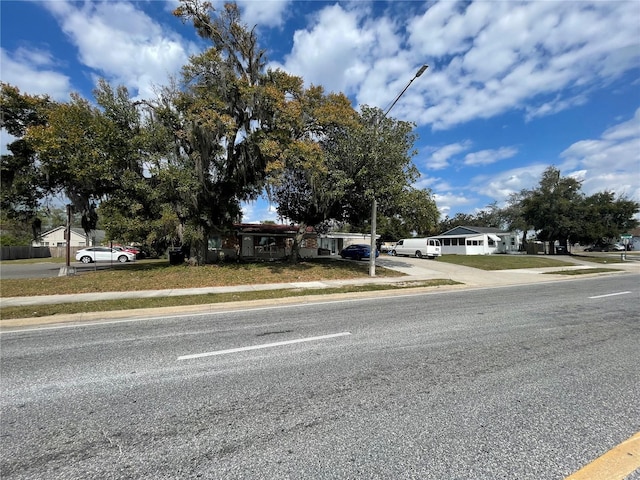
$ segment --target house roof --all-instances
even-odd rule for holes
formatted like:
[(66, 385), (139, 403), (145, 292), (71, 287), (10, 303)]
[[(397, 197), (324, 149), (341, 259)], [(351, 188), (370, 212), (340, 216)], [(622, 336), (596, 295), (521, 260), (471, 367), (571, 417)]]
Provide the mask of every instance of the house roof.
[[(263, 233), (268, 234), (296, 234), (298, 231), (298, 225), (269, 224), (234, 224), (234, 228), (241, 233), (255, 233), (259, 234)], [(314, 233), (314, 228), (310, 226), (306, 228), (306, 234)]]
[[(90, 238), (95, 238), (96, 242), (102, 242), (106, 236), (106, 232), (103, 230), (95, 230), (91, 232)], [(42, 233), (39, 237), (44, 237), (57, 231), (63, 230), (67, 227), (63, 226), (59, 226)], [(72, 227), (71, 230), (72, 233), (84, 238), (86, 236), (84, 230), (80, 228), (76, 228)]]
[(488, 227), (462, 226), (458, 226), (445, 232), (438, 235), (439, 236), (463, 236), (468, 235), (491, 234), (505, 234), (509, 233), (502, 230), (498, 228)]

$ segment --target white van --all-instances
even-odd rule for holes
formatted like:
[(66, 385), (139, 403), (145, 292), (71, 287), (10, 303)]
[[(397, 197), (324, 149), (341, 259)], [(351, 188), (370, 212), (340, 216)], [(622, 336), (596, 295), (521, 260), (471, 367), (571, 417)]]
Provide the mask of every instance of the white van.
[(399, 255), (414, 256), (419, 258), (426, 257), (433, 259), (441, 255), (441, 245), (439, 240), (434, 238), (411, 238), (399, 240), (391, 251), (391, 255)]

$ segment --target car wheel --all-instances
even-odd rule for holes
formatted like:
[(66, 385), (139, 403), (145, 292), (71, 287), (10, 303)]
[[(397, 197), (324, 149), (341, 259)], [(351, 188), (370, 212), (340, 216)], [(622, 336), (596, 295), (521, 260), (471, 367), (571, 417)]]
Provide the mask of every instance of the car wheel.
[(88, 264), (92, 262), (92, 260), (90, 256), (85, 256), (81, 257), (80, 261), (85, 264)]
[(392, 250), (391, 253), (392, 256), (396, 256), (397, 255), (395, 250)]
[(122, 255), (118, 257), (118, 262), (122, 263), (126, 263), (128, 260), (127, 256), (123, 255)]
[(418, 258), (422, 258), (422, 254), (421, 251), (417, 250), (419, 251), (416, 251), (415, 256)]

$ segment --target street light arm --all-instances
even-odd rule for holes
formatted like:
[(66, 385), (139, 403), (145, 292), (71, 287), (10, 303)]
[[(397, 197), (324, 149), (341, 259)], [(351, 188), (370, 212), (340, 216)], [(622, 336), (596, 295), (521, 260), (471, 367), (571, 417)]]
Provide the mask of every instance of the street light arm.
[(400, 93), (394, 100), (390, 107), (387, 109), (382, 118), (384, 119), (390, 111), (395, 105), (403, 95), (415, 79), (421, 76), (425, 72), (428, 67), (429, 66), (425, 64), (418, 70), (414, 76), (408, 83)]

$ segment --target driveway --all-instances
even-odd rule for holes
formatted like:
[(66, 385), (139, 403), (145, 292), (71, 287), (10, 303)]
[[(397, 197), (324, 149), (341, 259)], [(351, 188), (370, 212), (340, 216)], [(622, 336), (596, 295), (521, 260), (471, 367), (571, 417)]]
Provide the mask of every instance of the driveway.
[[(0, 263), (0, 278), (4, 279), (52, 278), (58, 276), (61, 268), (65, 266), (65, 262), (57, 263), (46, 262), (30, 263), (20, 263), (9, 261), (4, 261)], [(71, 267), (76, 268), (76, 273), (82, 273), (112, 268), (112, 264), (108, 262), (95, 264), (84, 264), (80, 262), (72, 262)], [(114, 263), (114, 265), (124, 265), (119, 263)]]

